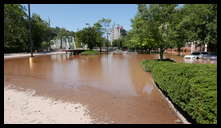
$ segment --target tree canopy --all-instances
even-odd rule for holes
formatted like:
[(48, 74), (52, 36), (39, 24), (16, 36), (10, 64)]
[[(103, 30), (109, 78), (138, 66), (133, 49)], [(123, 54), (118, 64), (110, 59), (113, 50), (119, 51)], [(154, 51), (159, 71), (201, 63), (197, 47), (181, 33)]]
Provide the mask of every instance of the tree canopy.
[[(26, 8), (23, 6), (19, 4), (4, 4), (4, 48), (5, 52), (25, 52), (29, 51), (30, 47), (30, 42), (28, 38), (29, 32), (29, 28), (28, 24), (29, 24), (28, 16), (26, 13)], [(49, 23), (41, 18), (38, 14), (34, 13), (31, 17), (31, 30), (32, 30), (31, 34), (32, 38), (34, 51), (35, 50), (47, 49), (50, 45), (50, 40), (56, 37), (60, 37), (68, 35), (72, 35), (74, 34), (70, 32), (65, 29), (56, 28), (50, 27)]]
[(28, 39), (27, 34), (28, 32), (27, 27), (27, 15), (24, 10), (26, 9), (23, 6), (15, 4), (5, 4), (4, 7), (4, 46), (5, 52), (9, 51), (10, 52), (21, 51), (25, 51), (27, 48), (27, 43)]
[(213, 4), (198, 4), (184, 5), (184, 7), (179, 7), (175, 4), (153, 4), (147, 5), (143, 4), (139, 4), (137, 8), (137, 13), (133, 19), (131, 20), (132, 24), (132, 29), (128, 33), (128, 35), (126, 43), (128, 48), (135, 49), (143, 49), (147, 50), (154, 49), (159, 49), (160, 55), (160, 59), (164, 59), (163, 58), (164, 51), (168, 48), (178, 48), (178, 51), (182, 47), (188, 42), (193, 41), (198, 41), (202, 45), (207, 44), (211, 44), (216, 45), (217, 41), (217, 5)]

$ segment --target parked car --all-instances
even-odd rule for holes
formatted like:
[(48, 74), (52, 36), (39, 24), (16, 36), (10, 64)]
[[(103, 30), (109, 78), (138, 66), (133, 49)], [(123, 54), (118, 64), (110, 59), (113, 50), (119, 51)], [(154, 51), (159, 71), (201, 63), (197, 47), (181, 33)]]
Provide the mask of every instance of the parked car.
[(208, 56), (208, 52), (200, 52), (200, 58), (203, 58)]
[(191, 53), (191, 55), (185, 55), (184, 58), (187, 59), (200, 59), (201, 57), (201, 53), (199, 52), (195, 52)]
[(118, 49), (114, 51), (113, 54), (123, 54), (123, 51)]
[(203, 60), (204, 59), (217, 60), (217, 58), (216, 54), (212, 53), (208, 54), (209, 53), (202, 55)]
[(217, 60), (217, 56), (212, 56), (211, 55), (210, 60)]

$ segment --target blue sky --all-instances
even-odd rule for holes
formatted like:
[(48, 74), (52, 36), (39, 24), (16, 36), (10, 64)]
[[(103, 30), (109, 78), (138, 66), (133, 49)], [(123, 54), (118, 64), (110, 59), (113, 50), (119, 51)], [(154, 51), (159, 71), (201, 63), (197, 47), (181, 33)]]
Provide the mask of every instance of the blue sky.
[[(50, 17), (51, 26), (53, 27), (57, 26), (59, 27), (63, 27), (69, 30), (74, 31), (79, 30), (86, 26), (85, 24), (88, 23), (92, 25), (100, 19), (104, 18), (108, 18), (112, 19), (112, 23), (118, 24), (121, 25), (127, 30), (131, 29), (130, 24), (131, 26), (131, 20), (135, 15), (137, 11), (137, 5), (135, 4), (31, 4), (31, 13), (36, 13), (40, 15), (42, 19), (47, 20), (47, 22)], [(27, 8), (27, 3), (23, 5)]]
[[(100, 19), (104, 18), (108, 18), (112, 19), (112, 23), (119, 24), (123, 26), (126, 30), (130, 30), (131, 20), (135, 15), (137, 11), (137, 9), (136, 11), (137, 5), (133, 4), (31, 4), (31, 13), (36, 13), (40, 15), (42, 19), (47, 20), (47, 22), (50, 17), (51, 25), (51, 26), (55, 27), (56, 26), (65, 28), (72, 31), (76, 31), (77, 29), (81, 29), (87, 25), (84, 24), (88, 23), (92, 25)], [(23, 5), (26, 6), (27, 9), (27, 5)]]

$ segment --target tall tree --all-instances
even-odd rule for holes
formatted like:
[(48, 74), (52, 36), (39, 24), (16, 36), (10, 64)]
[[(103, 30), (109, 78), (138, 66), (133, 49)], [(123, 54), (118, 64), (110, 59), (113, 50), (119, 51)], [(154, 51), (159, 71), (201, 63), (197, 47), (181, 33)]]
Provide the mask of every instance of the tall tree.
[[(21, 52), (28, 51), (30, 46), (30, 42), (28, 40), (28, 24), (29, 22), (27, 16), (25, 7), (21, 5), (17, 4), (5, 4), (4, 7), (4, 46), (5, 52)], [(41, 19), (41, 17), (37, 14), (33, 14), (31, 18), (32, 36), (34, 47), (36, 49), (42, 49), (42, 44), (44, 41), (49, 42), (56, 35), (53, 30), (46, 21)], [(49, 45), (47, 42), (47, 46), (49, 46)]]
[(138, 5), (138, 12), (133, 21), (132, 19), (132, 26), (133, 28), (132, 33), (135, 33), (131, 40), (132, 42), (137, 43), (137, 46), (141, 48), (146, 48), (150, 47), (159, 48), (160, 50), (160, 58), (162, 61), (164, 52), (167, 48), (171, 47), (172, 43), (170, 39), (172, 32), (172, 26), (171, 22), (172, 20), (172, 16), (175, 11), (175, 9), (177, 5), (173, 4), (154, 5), (150, 5), (147, 7), (148, 6), (141, 4), (143, 5)]
[(184, 5), (184, 7), (179, 7), (175, 4), (165, 4), (159, 5), (155, 4), (146, 6), (145, 4), (140, 4), (137, 9), (138, 11), (136, 15), (132, 21), (132, 29), (128, 33), (127, 40), (128, 38), (127, 45), (129, 48), (142, 49), (150, 49), (154, 48), (154, 49), (158, 48), (160, 52), (160, 58), (162, 61), (164, 52), (168, 47), (178, 48), (179, 54), (181, 49), (187, 42), (191, 42), (196, 41), (200, 43), (200, 45), (208, 44), (210, 46), (216, 46), (217, 42), (217, 4), (204, 4)]
[(177, 48), (178, 50), (178, 55), (180, 55), (181, 49), (186, 43), (187, 41), (188, 43), (188, 34), (189, 34), (185, 27), (184, 25), (183, 27), (182, 21), (183, 21), (186, 14), (184, 12), (183, 8), (176, 8), (175, 12), (172, 16), (172, 20), (173, 19), (169, 28), (170, 32), (169, 33), (169, 38), (172, 43), (171, 49), (173, 46), (173, 48)]
[(5, 52), (11, 52), (26, 51), (28, 47), (27, 46), (28, 41), (27, 32), (28, 32), (27, 27), (27, 14), (25, 13), (25, 9), (22, 5), (16, 4), (4, 4), (4, 48)]
[(102, 19), (98, 21), (102, 26), (104, 34), (106, 35), (107, 43), (106, 42), (107, 51), (108, 53), (108, 45), (109, 47), (108, 40), (110, 32), (110, 29), (111, 19), (106, 18), (102, 18)]
[(168, 28), (171, 28), (172, 15), (174, 12), (177, 5), (173, 4), (163, 4), (161, 5), (150, 5), (150, 7), (146, 16), (145, 17), (147, 20), (149, 24), (151, 29), (150, 28), (151, 35), (155, 42), (155, 44), (160, 50), (160, 60), (164, 59), (163, 58), (164, 51), (171, 46), (170, 37), (169, 39), (170, 29)]
[(200, 46), (207, 44), (216, 44), (217, 40), (217, 5), (215, 4), (194, 4), (188, 5), (188, 4), (184, 6), (185, 14), (186, 12), (185, 18), (182, 22), (183, 24), (187, 29), (190, 34), (189, 35), (188, 39), (192, 41), (198, 41), (198, 42)]
[(102, 36), (104, 32), (102, 30), (102, 25), (98, 22), (96, 22), (93, 27), (96, 31), (96, 44), (100, 49), (100, 53), (102, 49), (102, 47), (104, 40)]
[(78, 40), (84, 44), (87, 44), (89, 49), (94, 49), (92, 48), (96, 45), (97, 39), (97, 33), (98, 33), (94, 27), (89, 27), (85, 28), (76, 33)]
[[(37, 14), (34, 13), (32, 16), (32, 36), (34, 49), (39, 50), (42, 48), (42, 42), (49, 42), (52, 38), (56, 36), (55, 32), (50, 28), (48, 22), (45, 21), (41, 19), (41, 17)], [(49, 43), (46, 43), (48, 48), (49, 44)]]

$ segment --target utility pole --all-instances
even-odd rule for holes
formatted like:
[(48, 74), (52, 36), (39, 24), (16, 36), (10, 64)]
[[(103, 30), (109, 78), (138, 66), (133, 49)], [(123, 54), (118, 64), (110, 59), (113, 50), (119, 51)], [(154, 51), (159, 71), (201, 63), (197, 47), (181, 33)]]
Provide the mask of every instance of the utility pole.
[(31, 53), (31, 57), (35, 57), (33, 55), (33, 44), (31, 36), (31, 19), (30, 8), (30, 4), (28, 4), (28, 9), (29, 23), (29, 40), (31, 45), (30, 46)]
[[(51, 42), (50, 44), (51, 39), (48, 43), (48, 47), (47, 51), (49, 52), (51, 48)], [(51, 25), (50, 24), (50, 18), (48, 16), (48, 19), (49, 29)]]

